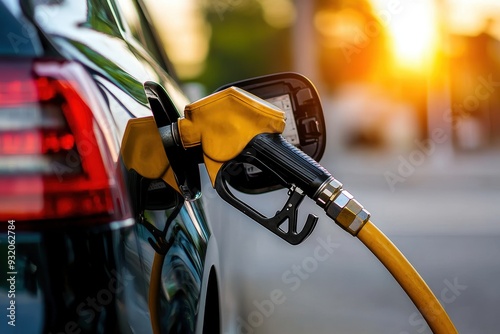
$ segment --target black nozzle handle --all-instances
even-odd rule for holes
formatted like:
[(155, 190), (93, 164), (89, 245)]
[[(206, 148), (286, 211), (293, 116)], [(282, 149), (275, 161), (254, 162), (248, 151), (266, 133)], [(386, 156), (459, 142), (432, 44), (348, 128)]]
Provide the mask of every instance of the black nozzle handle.
[(241, 154), (242, 160), (255, 165), (270, 169), (275, 174), (279, 176), (289, 187), (294, 185), (300, 188), (309, 197), (315, 200), (324, 186), (333, 178), (331, 174), (317, 162), (299, 149), (288, 142), (284, 138), (281, 134), (273, 133), (275, 134), (264, 133), (256, 136), (252, 139)]
[[(298, 208), (305, 194), (315, 200), (324, 192), (323, 190), (333, 179), (329, 172), (310, 157), (286, 141), (281, 134), (270, 134), (264, 133), (254, 137), (236, 159), (226, 162), (218, 173), (215, 184), (216, 192), (227, 202), (281, 238), (294, 245), (301, 243), (313, 230), (318, 219), (315, 215), (309, 214), (305, 223), (299, 231), (298, 220)], [(234, 163), (249, 163), (278, 178), (283, 185), (289, 189), (289, 198), (281, 210), (277, 211), (273, 217), (266, 217), (235, 196), (225, 182), (230, 179), (229, 171)], [(283, 230), (282, 226), (288, 222), (288, 228)]]

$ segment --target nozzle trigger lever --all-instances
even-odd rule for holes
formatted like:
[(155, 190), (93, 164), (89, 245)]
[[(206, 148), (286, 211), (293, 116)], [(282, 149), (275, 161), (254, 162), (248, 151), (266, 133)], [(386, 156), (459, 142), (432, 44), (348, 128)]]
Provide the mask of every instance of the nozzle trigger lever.
[[(215, 184), (215, 188), (218, 193), (225, 201), (275, 234), (289, 243), (295, 245), (301, 243), (304, 239), (308, 237), (314, 228), (318, 220), (317, 216), (313, 214), (309, 214), (304, 226), (300, 232), (297, 231), (298, 208), (305, 196), (303, 191), (295, 186), (291, 186), (288, 193), (289, 197), (282, 209), (278, 211), (273, 217), (266, 217), (256, 210), (243, 202), (235, 196), (230, 190), (224, 178), (227, 174), (227, 170), (233, 168), (234, 161), (230, 161), (223, 166), (217, 176)], [(288, 221), (288, 229), (283, 229), (280, 227)]]

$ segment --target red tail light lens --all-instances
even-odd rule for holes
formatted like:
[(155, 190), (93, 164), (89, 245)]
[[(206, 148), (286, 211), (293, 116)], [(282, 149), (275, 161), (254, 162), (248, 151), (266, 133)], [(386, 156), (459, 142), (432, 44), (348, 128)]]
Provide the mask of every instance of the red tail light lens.
[(0, 68), (0, 160), (0, 220), (42, 220), (93, 217), (97, 216), (114, 218), (118, 215), (123, 215), (123, 204), (117, 186), (101, 129), (82, 93), (81, 80), (72, 70), (77, 64), (47, 62), (17, 63)]

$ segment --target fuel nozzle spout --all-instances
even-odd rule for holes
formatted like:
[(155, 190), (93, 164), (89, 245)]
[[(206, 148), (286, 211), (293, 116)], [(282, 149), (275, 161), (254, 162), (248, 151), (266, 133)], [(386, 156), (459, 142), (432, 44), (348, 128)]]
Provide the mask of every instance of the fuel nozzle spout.
[(160, 135), (164, 148), (167, 149), (171, 147), (177, 147), (181, 146), (181, 139), (179, 133), (177, 121), (173, 123), (159, 128), (158, 127), (158, 131)]

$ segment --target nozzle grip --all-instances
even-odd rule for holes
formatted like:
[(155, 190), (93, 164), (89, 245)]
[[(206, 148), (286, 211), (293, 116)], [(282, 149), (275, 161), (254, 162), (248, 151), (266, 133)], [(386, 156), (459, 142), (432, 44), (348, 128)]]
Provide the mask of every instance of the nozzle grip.
[[(310, 235), (316, 225), (318, 219), (317, 215), (309, 214), (305, 223), (299, 232), (297, 220), (298, 216), (298, 208), (305, 195), (302, 191), (298, 191), (295, 187), (289, 190), (289, 197), (282, 209), (277, 211), (273, 217), (266, 217), (256, 210), (235, 196), (229, 188), (226, 182), (228, 170), (230, 171), (235, 161), (230, 161), (226, 163), (218, 174), (215, 184), (215, 188), (218, 194), (228, 203), (269, 230), (273, 233), (291, 244), (296, 245), (300, 243)], [(288, 228), (283, 229), (282, 226), (288, 222)]]
[(319, 194), (321, 189), (329, 180), (333, 178), (329, 172), (318, 163), (306, 154), (285, 140), (281, 134), (273, 133), (274, 134), (264, 133), (256, 136), (252, 139), (240, 155), (241, 160), (257, 165), (257, 167), (264, 167), (270, 169), (275, 174), (279, 176), (289, 186), (294, 185), (300, 188), (306, 195), (315, 200)]

